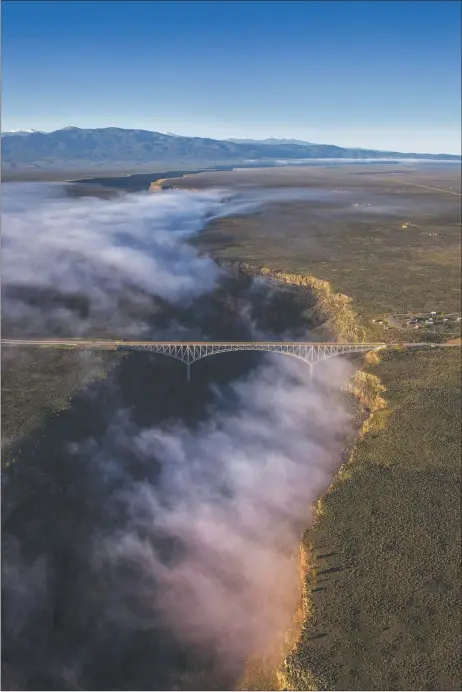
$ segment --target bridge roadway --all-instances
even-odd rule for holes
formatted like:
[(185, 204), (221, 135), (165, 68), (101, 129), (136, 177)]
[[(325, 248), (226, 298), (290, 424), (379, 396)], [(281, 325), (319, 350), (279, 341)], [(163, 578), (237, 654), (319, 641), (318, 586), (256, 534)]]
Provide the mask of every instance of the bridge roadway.
[(15, 346), (69, 346), (102, 350), (116, 350), (122, 346), (144, 346), (148, 347), (157, 346), (230, 346), (246, 347), (275, 346), (350, 346), (354, 347), (361, 346), (372, 348), (384, 347), (388, 345), (384, 342), (368, 343), (370, 342), (361, 343), (317, 342), (289, 342), (285, 341), (269, 342), (248, 341), (240, 342), (234, 341), (230, 342), (212, 341), (156, 341), (150, 340), (140, 341), (113, 340), (93, 338), (67, 338), (36, 339), (32, 338), (24, 339), (13, 339), (1, 338), (1, 344)]
[[(1, 343), (5, 346), (20, 346), (55, 347), (107, 350), (123, 350), (144, 351), (161, 354), (174, 358), (184, 363), (187, 367), (187, 379), (190, 380), (190, 367), (192, 363), (205, 357), (219, 353), (239, 351), (257, 351), (276, 352), (300, 359), (309, 365), (311, 373), (314, 365), (328, 358), (349, 353), (357, 353), (386, 348), (395, 346), (381, 342), (375, 343), (304, 342), (266, 342), (248, 341), (244, 342), (174, 341), (132, 341), (97, 339), (55, 338), (51, 339), (2, 339)], [(423, 343), (407, 343), (402, 345), (408, 348), (419, 348), (435, 344)], [(438, 344), (439, 347), (453, 347), (461, 344)]]
[(200, 359), (218, 353), (250, 350), (282, 353), (302, 360), (309, 365), (311, 373), (314, 365), (328, 358), (348, 353), (356, 353), (385, 348), (386, 343), (294, 342), (258, 342), (254, 341), (240, 342), (222, 342), (190, 341), (186, 342), (174, 341), (132, 341), (97, 339), (53, 338), (51, 339), (2, 339), (1, 343), (5, 346), (19, 346), (56, 347), (105, 350), (124, 350), (145, 351), (162, 354), (176, 359), (184, 363), (187, 367), (187, 378), (189, 382), (191, 364)]
[(375, 350), (386, 346), (382, 343), (370, 343), (352, 344), (333, 342), (258, 342), (254, 341), (240, 342), (229, 342), (189, 341), (185, 342), (175, 341), (133, 341), (94, 339), (55, 339), (2, 339), (2, 345), (9, 346), (26, 346), (77, 348), (86, 349), (147, 351), (172, 357), (184, 363), (187, 369), (187, 380), (190, 381), (190, 368), (191, 364), (205, 357), (219, 353), (238, 351), (261, 351), (282, 353), (302, 360), (309, 365), (311, 373), (314, 365), (325, 359), (342, 354)]

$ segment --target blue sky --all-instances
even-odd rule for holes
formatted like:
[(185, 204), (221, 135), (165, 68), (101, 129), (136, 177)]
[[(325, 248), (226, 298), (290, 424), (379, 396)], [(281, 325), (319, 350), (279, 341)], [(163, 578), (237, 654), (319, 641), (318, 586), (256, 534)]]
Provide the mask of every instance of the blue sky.
[(52, 130), (67, 126), (90, 127), (120, 126), (213, 137), (292, 137), (320, 143), (435, 153), (460, 153), (461, 104), (461, 10), (458, 1), (364, 1), (231, 2), (212, 0), (201, 2), (74, 1), (2, 0), (2, 130), (29, 128)]

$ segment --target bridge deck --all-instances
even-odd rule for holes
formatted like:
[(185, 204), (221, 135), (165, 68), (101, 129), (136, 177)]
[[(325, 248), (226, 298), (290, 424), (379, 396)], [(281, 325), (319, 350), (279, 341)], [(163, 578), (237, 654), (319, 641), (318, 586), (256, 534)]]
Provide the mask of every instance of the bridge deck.
[(2, 345), (71, 345), (85, 347), (102, 347), (135, 346), (215, 346), (219, 347), (228, 346), (242, 347), (251, 346), (257, 347), (280, 346), (294, 346), (299, 347), (323, 346), (374, 347), (385, 346), (388, 344), (381, 342), (366, 342), (360, 343), (328, 342), (278, 341), (274, 342), (268, 341), (156, 341), (152, 340), (146, 341), (133, 341), (117, 340), (95, 339), (87, 338), (83, 339), (67, 338), (39, 339), (9, 339), (1, 338)]
[[(91, 338), (74, 338), (33, 339), (1, 339), (1, 344), (7, 346), (68, 347), (80, 349), (111, 350), (125, 350), (142, 351), (161, 354), (174, 358), (184, 363), (187, 368), (187, 379), (190, 380), (190, 366), (200, 359), (220, 353), (242, 351), (253, 351), (276, 352), (300, 359), (307, 363), (311, 372), (314, 365), (328, 358), (349, 353), (362, 353), (369, 350), (378, 350), (394, 345), (381, 342), (343, 343), (338, 342), (264, 341), (151, 341), (145, 340), (131, 341)], [(411, 343), (403, 345), (410, 348), (421, 347), (426, 344)]]

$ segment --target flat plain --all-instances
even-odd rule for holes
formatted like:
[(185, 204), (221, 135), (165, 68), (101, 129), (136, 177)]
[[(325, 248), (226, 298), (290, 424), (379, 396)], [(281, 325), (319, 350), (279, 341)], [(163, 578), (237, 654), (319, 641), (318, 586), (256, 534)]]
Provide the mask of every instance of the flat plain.
[(367, 368), (385, 387), (386, 407), (371, 418), (367, 431), (357, 443), (352, 457), (321, 502), (318, 520), (303, 538), (310, 565), (306, 582), (309, 613), (299, 644), (289, 660), (286, 672), (289, 689), (386, 690), (460, 690), (461, 607), (460, 599), (461, 530), (460, 483), (461, 438), (460, 353), (458, 349), (412, 352), (406, 351), (388, 352), (379, 363)]
[[(303, 544), (308, 563), (305, 576), (305, 617), (299, 642), (283, 669), (285, 689), (395, 689), (460, 690), (460, 550), (461, 541), (460, 450), (460, 349), (438, 349), (417, 352), (402, 350), (388, 352), (364, 371), (382, 390), (383, 405), (366, 424), (349, 460), (319, 504), (316, 523), (304, 534)], [(178, 186), (237, 186), (244, 191), (258, 186), (272, 192), (289, 185), (300, 190), (299, 199), (281, 203), (275, 198), (261, 213), (212, 222), (198, 240), (199, 246), (222, 260), (241, 261), (278, 271), (316, 276), (352, 298), (352, 305), (373, 335), (372, 317), (389, 313), (428, 310), (460, 312), (460, 168), (344, 166), (338, 168), (272, 169), (262, 171), (204, 174), (173, 182)], [(249, 679), (247, 689), (259, 689), (258, 680)], [(315, 197), (315, 192), (329, 190), (328, 198)], [(313, 199), (303, 198), (305, 189), (313, 193)]]
[[(461, 289), (460, 259), (461, 179), (459, 166), (438, 164), (414, 167), (409, 165), (387, 165), (315, 166), (205, 173), (170, 181), (177, 187), (232, 187), (246, 194), (260, 188), (270, 202), (257, 213), (218, 220), (210, 224), (197, 241), (199, 247), (222, 259), (266, 266), (279, 271), (314, 275), (331, 283), (335, 289), (351, 297), (360, 313), (368, 317), (394, 312), (421, 311), (460, 311)], [(277, 201), (283, 187), (295, 190), (288, 201)]]

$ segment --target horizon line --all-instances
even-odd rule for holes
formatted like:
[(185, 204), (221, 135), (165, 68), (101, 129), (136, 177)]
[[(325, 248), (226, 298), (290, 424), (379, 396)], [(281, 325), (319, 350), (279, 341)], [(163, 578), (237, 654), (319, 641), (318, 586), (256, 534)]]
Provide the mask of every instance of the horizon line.
[[(108, 129), (129, 130), (158, 134), (169, 137), (204, 139), (211, 139), (215, 141), (242, 143), (246, 141), (258, 143), (262, 143), (269, 140), (299, 140), (301, 146), (305, 145), (310, 146), (333, 146), (343, 149), (351, 149), (389, 153), (391, 149), (376, 149), (372, 147), (356, 146), (349, 145), (347, 146), (330, 143), (316, 142), (310, 142), (299, 139), (296, 137), (282, 137), (274, 136), (258, 139), (250, 137), (242, 138), (232, 137), (224, 138), (197, 136), (199, 135), (188, 135), (136, 127), (123, 127), (115, 125), (109, 125), (101, 127), (90, 127), (68, 126), (51, 130), (40, 130), (33, 128), (24, 128), (9, 130), (1, 130), (1, 135), (12, 135), (20, 133), (39, 134), (51, 134), (66, 130), (104, 130)], [(419, 155), (428, 154), (430, 157), (435, 156), (456, 156), (462, 159), (462, 152), (453, 153), (447, 152), (440, 152), (431, 154), (426, 151), (414, 151), (410, 152), (400, 151), (395, 153), (417, 154)]]

